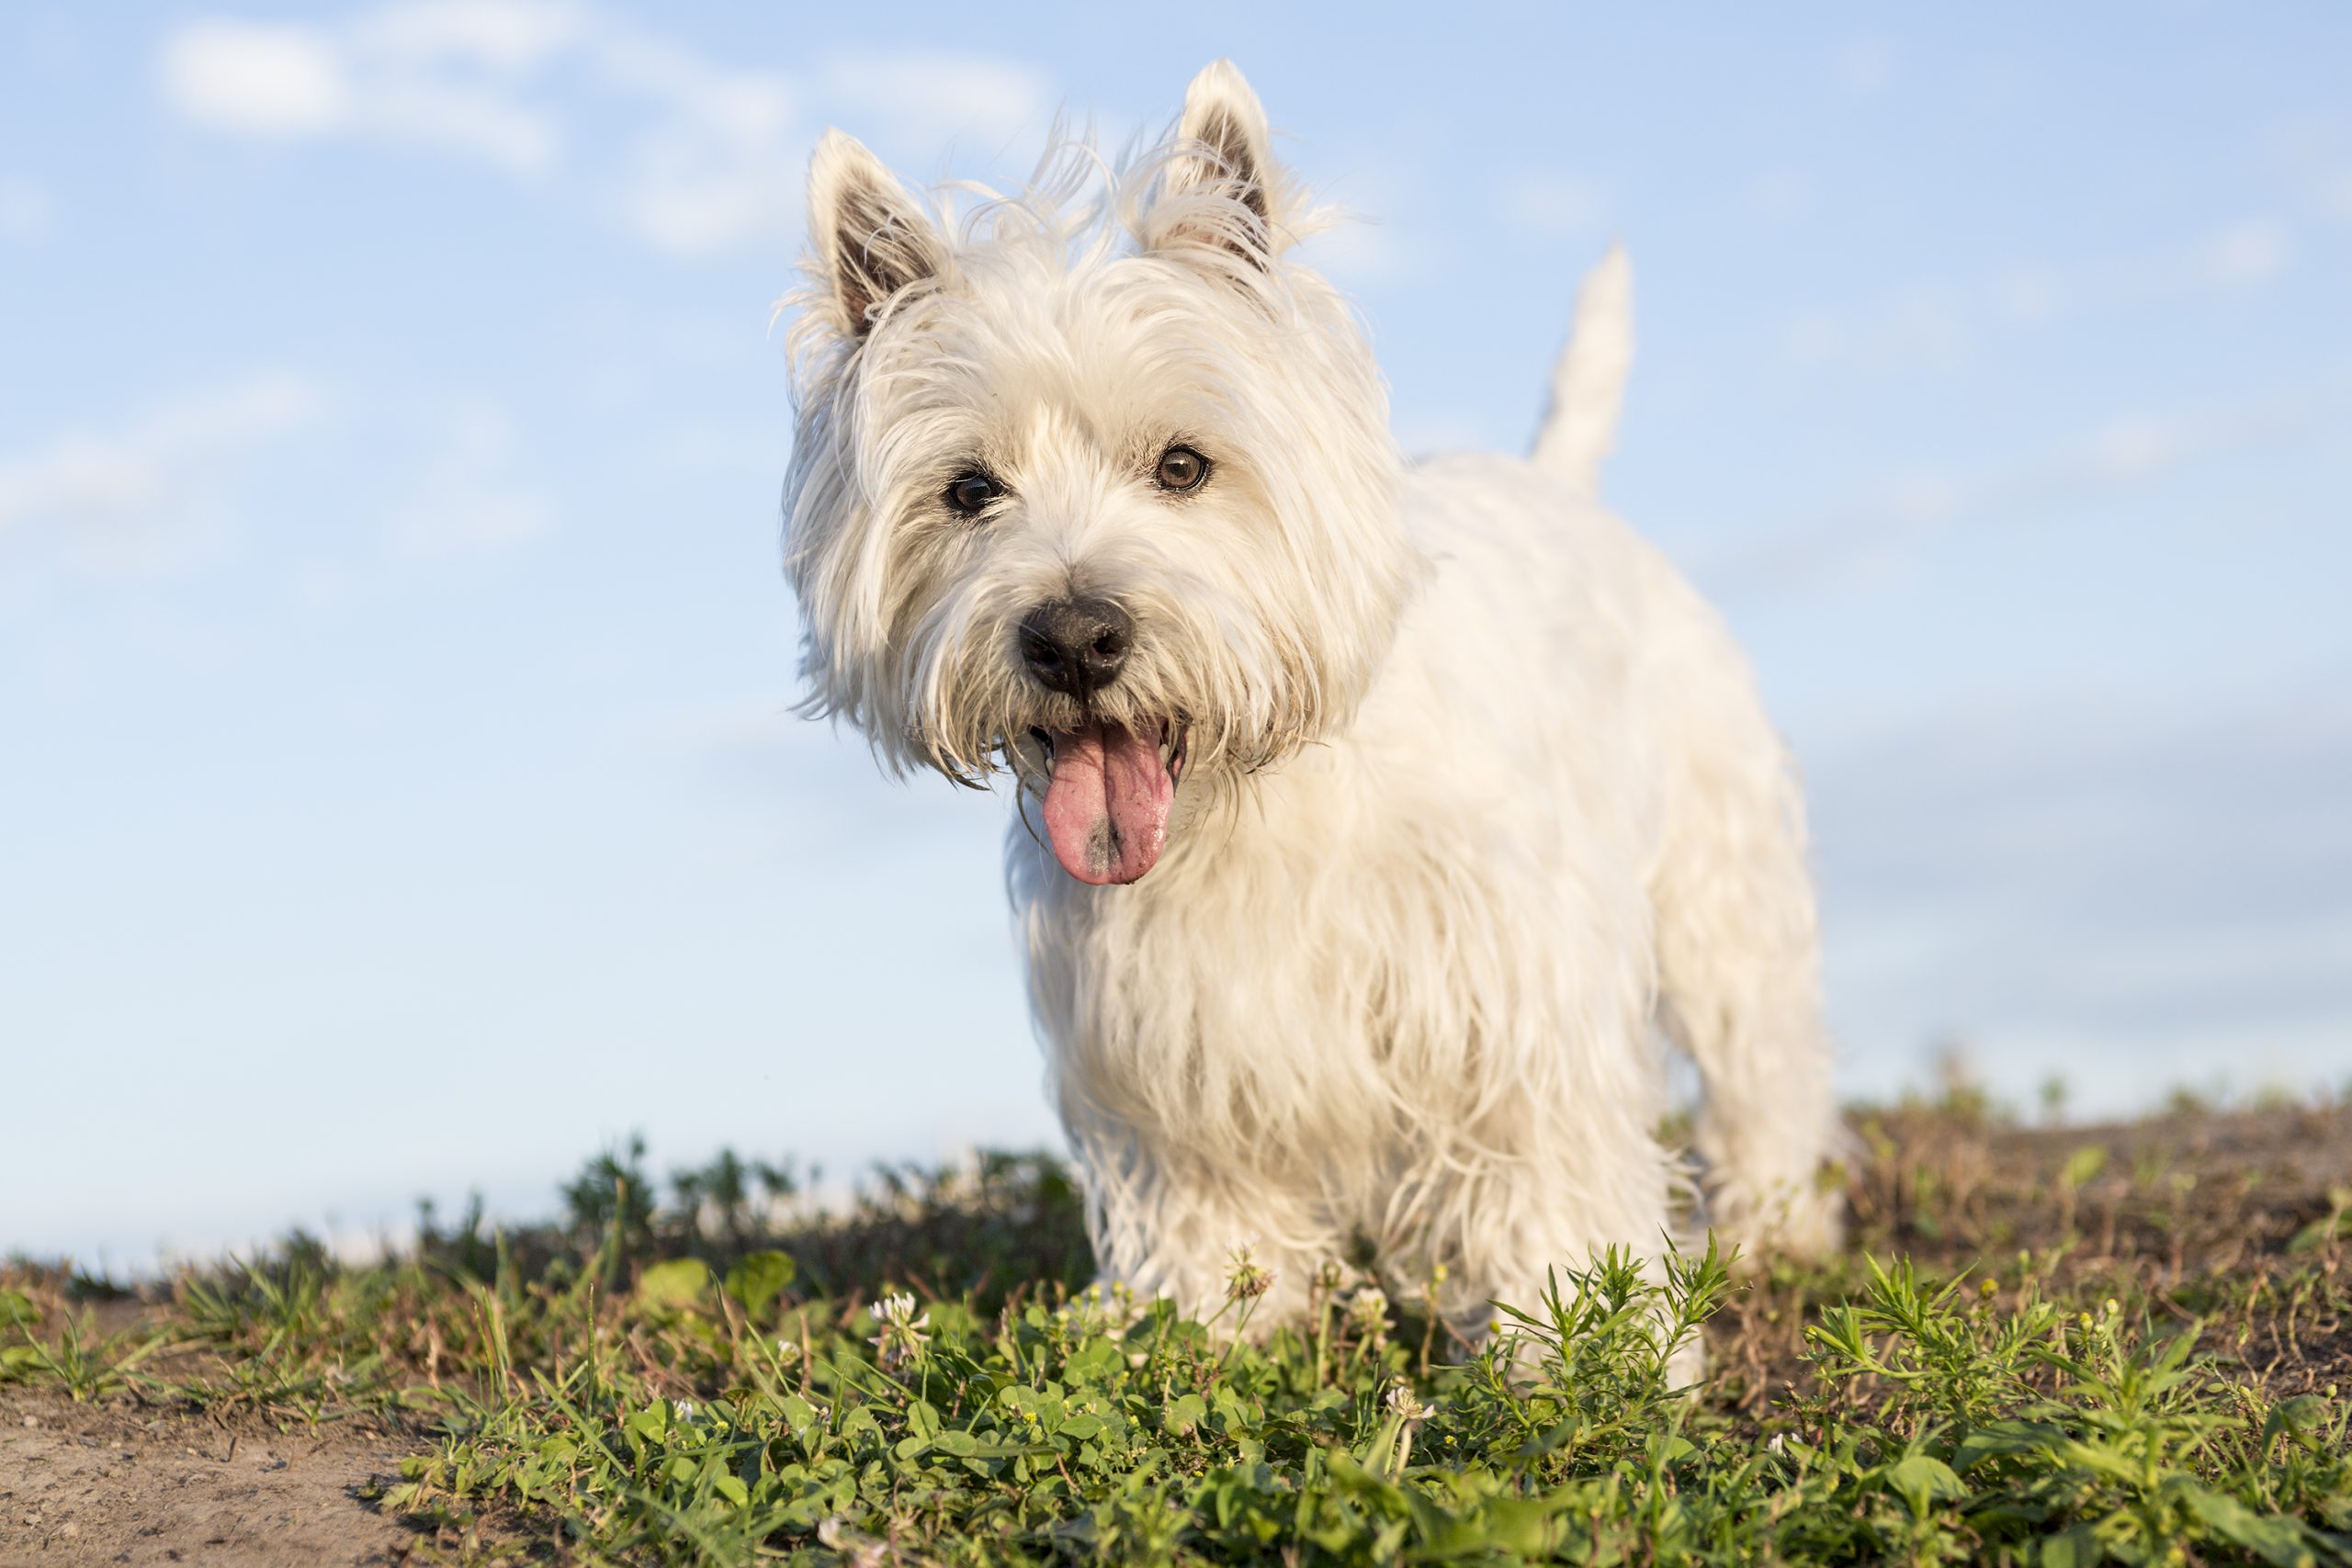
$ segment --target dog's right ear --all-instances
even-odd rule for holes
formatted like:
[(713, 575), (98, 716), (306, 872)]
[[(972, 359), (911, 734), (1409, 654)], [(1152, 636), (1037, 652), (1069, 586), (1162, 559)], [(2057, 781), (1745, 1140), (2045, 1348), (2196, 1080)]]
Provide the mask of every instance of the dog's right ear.
[(1272, 157), (1266, 115), (1251, 87), (1230, 60), (1217, 60), (1199, 72), (1188, 87), (1174, 152), (1165, 169), (1157, 199), (1146, 216), (1142, 239), (1148, 249), (1197, 246), (1228, 253), (1260, 267), (1277, 256), (1288, 240), (1288, 175)]
[(828, 130), (814, 152), (809, 177), (809, 231), (816, 254), (815, 282), (832, 298), (842, 334), (854, 343), (869, 333), (876, 309), (911, 284), (938, 276), (947, 262), (944, 238), (906, 187), (859, 141), (838, 130)]

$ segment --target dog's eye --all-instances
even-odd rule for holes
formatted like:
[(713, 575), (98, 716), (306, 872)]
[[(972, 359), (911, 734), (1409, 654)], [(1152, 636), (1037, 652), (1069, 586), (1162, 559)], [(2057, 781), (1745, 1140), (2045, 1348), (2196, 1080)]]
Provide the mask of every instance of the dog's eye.
[(1159, 458), (1155, 476), (1156, 481), (1163, 490), (1174, 492), (1188, 492), (1200, 487), (1209, 473), (1208, 459), (1188, 446), (1177, 446), (1169, 448)]
[(1003, 493), (1002, 486), (991, 476), (982, 471), (974, 470), (959, 475), (949, 484), (944, 498), (950, 509), (966, 515), (977, 514)]

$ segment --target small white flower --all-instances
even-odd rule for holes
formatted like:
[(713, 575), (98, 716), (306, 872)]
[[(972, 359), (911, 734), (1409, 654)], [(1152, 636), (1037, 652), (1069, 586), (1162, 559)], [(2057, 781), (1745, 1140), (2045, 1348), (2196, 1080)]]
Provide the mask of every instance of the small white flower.
[(1254, 1255), (1258, 1238), (1253, 1235), (1232, 1245), (1230, 1249), (1231, 1268), (1228, 1274), (1227, 1295), (1231, 1301), (1250, 1301), (1264, 1295), (1272, 1287), (1275, 1279), (1275, 1270), (1259, 1264)]
[(678, 1420), (690, 1423), (695, 1419), (697, 1406), (695, 1402), (687, 1400), (676, 1401), (674, 1406), (675, 1416)]
[(1420, 1401), (1408, 1384), (1401, 1382), (1391, 1387), (1384, 1401), (1390, 1411), (1404, 1420), (1408, 1433), (1434, 1413), (1433, 1407)]
[(918, 1359), (928, 1338), (929, 1317), (927, 1310), (916, 1316), (917, 1299), (910, 1293), (885, 1295), (872, 1309), (881, 1331), (869, 1341), (876, 1347), (885, 1371), (894, 1371)]
[(1392, 1474), (1401, 1474), (1410, 1459), (1415, 1436), (1419, 1426), (1433, 1414), (1433, 1407), (1420, 1401), (1407, 1383), (1400, 1381), (1390, 1389), (1385, 1399), (1385, 1405), (1398, 1421), (1399, 1428)]

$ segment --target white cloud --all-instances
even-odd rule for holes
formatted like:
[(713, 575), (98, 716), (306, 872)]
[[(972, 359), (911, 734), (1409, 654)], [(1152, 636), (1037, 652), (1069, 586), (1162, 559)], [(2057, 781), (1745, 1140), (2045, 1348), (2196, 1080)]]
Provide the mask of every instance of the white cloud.
[(442, 449), (426, 467), (414, 495), (390, 516), (389, 532), (394, 553), (414, 559), (435, 560), (507, 550), (551, 531), (554, 522), (553, 507), (545, 493), (518, 480), (513, 472), (519, 445), (511, 417), (494, 403), (478, 400), (461, 404), (449, 420)]
[(0, 174), (0, 240), (31, 241), (47, 237), (53, 226), (53, 209), (45, 188), (27, 176)]
[(2199, 461), (2287, 438), (2315, 422), (2321, 398), (2299, 393), (2159, 416), (2133, 414), (2118, 417), (2061, 447), (1973, 473), (1932, 469), (1914, 472), (1795, 526), (1779, 529), (1759, 544), (1698, 557), (1694, 572), (1715, 585), (1834, 587), (1869, 581), (1896, 557), (1965, 522), (2021, 517), (2046, 504), (2150, 480)]
[(1378, 220), (1345, 212), (1329, 226), (1309, 234), (1296, 253), (1345, 289), (1363, 289), (1395, 282), (1415, 272), (1422, 258), (1418, 246)]
[(2315, 178), (2313, 188), (2314, 202), (2324, 214), (2333, 219), (2352, 222), (2352, 167), (2328, 173)]
[[(240, 492), (267, 454), (273, 462), (326, 418), (330, 400), (314, 380), (290, 370), (272, 368), (166, 399), (110, 427), (66, 429), (35, 450), (0, 458), (0, 572), (28, 558), (101, 574), (151, 574), (184, 569), (223, 554), (245, 529)], [(397, 558), (431, 561), (506, 550), (550, 532), (556, 514), (548, 496), (521, 477), (521, 446), (512, 419), (493, 402), (461, 400), (424, 434), (416, 480), (403, 501), (383, 519), (387, 547)], [(347, 591), (348, 581), (330, 582), (348, 566), (315, 562), (296, 571), (295, 598), (305, 604)]]
[(1875, 97), (1884, 93), (1894, 83), (1898, 63), (1892, 46), (1883, 39), (1860, 39), (1849, 41), (1838, 50), (1832, 61), (1833, 73), (1840, 87), (1851, 96), (1861, 98)]
[(618, 175), (603, 201), (624, 225), (662, 248), (683, 254), (710, 254), (753, 243), (778, 243), (797, 228), (805, 147), (797, 124), (802, 93), (779, 71), (723, 66), (636, 28), (601, 21), (585, 39), (590, 73), (601, 93), (631, 103), (645, 117), (611, 161)]
[(315, 423), (324, 411), (324, 397), (311, 380), (287, 370), (271, 370), (161, 402), (117, 429), (62, 432), (39, 451), (0, 462), (0, 536), (34, 535), (61, 545), (76, 564), (101, 570), (156, 570), (184, 564), (214, 547), (224, 529), (222, 494), (243, 459)]
[(778, 242), (797, 226), (802, 162), (789, 151), (789, 95), (779, 85), (764, 107), (750, 84), (738, 84), (731, 107), (722, 99), (708, 99), (640, 136), (623, 160), (621, 181), (611, 200), (626, 225), (665, 250), (686, 254), (710, 254), (757, 240)]
[(1868, 374), (1883, 374), (1924, 368), (1944, 370), (1964, 362), (1974, 336), (1966, 302), (1952, 289), (1940, 284), (1919, 284), (1860, 310), (1809, 310), (1790, 319), (1783, 335), (1788, 355), (1800, 363), (1834, 365)]
[(827, 103), (855, 118), (889, 124), (894, 139), (933, 147), (961, 134), (998, 142), (1037, 129), (1051, 101), (1047, 82), (1038, 70), (1016, 63), (933, 52), (891, 55), (870, 53), (837, 58), (823, 70), (822, 80)]
[(2253, 220), (2230, 226), (2211, 237), (2181, 272), (2180, 288), (2238, 288), (2266, 282), (2283, 271), (2292, 260), (2295, 246), (2290, 232), (2276, 220)]
[(2169, 304), (2198, 294), (2243, 288), (2267, 283), (2285, 273), (2296, 260), (2297, 243), (2292, 227), (2276, 216), (2257, 215), (2223, 224), (2188, 244), (2133, 257), (2111, 258), (2054, 272), (2057, 291), (2069, 309), (2142, 308)]
[(161, 63), (164, 90), (172, 107), (198, 124), (263, 135), (316, 135), (343, 128), (353, 116), (353, 90), (339, 52), (323, 30), (300, 25), (282, 26), (215, 18), (190, 24), (167, 41)]
[(1509, 180), (1500, 193), (1499, 207), (1505, 224), (1521, 232), (1547, 236), (1571, 233), (1593, 228), (1604, 220), (1608, 205), (1604, 191), (1590, 179), (1575, 174), (1531, 171)]
[(2194, 241), (2154, 253), (2065, 265), (2034, 263), (2013, 265), (1990, 278), (1960, 284), (1934, 281), (1912, 284), (1877, 299), (1855, 306), (1805, 310), (1790, 317), (1781, 330), (1785, 352), (1799, 364), (1836, 366), (1871, 375), (1949, 368), (1965, 362), (1982, 338), (2001, 325), (2041, 324), (2087, 313), (2157, 308), (2199, 296), (2259, 288), (2290, 269), (2298, 251), (2295, 231), (2277, 216), (2257, 216), (2222, 225)]
[(369, 125), (386, 137), (475, 154), (517, 175), (536, 175), (551, 167), (557, 161), (564, 136), (552, 117), (504, 100), (498, 95), (458, 85), (425, 80), (390, 82), (383, 85), (369, 101)]
[(2063, 281), (2052, 268), (2028, 264), (2013, 267), (1994, 283), (1990, 296), (1994, 311), (2002, 318), (2018, 322), (2036, 322), (2054, 319), (2066, 305)]
[(214, 18), (183, 25), (163, 46), (160, 78), (165, 102), (189, 121), (217, 131), (280, 140), (342, 138), (439, 150), (481, 159), (519, 178), (571, 174), (617, 222), (666, 251), (699, 255), (750, 244), (780, 245), (798, 229), (802, 168), (818, 123), (806, 111), (834, 113), (874, 140), (929, 149), (959, 133), (999, 141), (1041, 121), (1050, 99), (1041, 73), (1014, 62), (928, 51), (847, 55), (793, 73), (722, 63), (594, 8), (551, 0), (396, 0), (334, 24), (263, 24)]
[(667, 470), (685, 474), (753, 477), (763, 486), (769, 485), (786, 465), (788, 436), (776, 422), (735, 423), (700, 423), (682, 425), (647, 440), (646, 457)]
[[(162, 86), (167, 103), (190, 122), (218, 130), (277, 140), (350, 136), (396, 144), (421, 144), (479, 157), (518, 175), (539, 173), (552, 164), (560, 147), (560, 132), (549, 116), (514, 99), (508, 84), (463, 75), (456, 69), (476, 51), (462, 37), (440, 36), (438, 49), (416, 50), (436, 40), (431, 32), (412, 38), (394, 26), (411, 7), (398, 6), (350, 29), (217, 19), (191, 22), (166, 40), (160, 62)], [(450, 12), (475, 7), (435, 4), (427, 9)]]
[(2338, 112), (2293, 117), (2267, 128), (2262, 137), (2265, 156), (2274, 174), (2282, 177), (2297, 197), (2298, 204), (2320, 218), (2331, 221), (2352, 221), (2352, 116)]
[(469, 63), (497, 72), (518, 75), (537, 69), (590, 31), (590, 17), (580, 6), (546, 0), (405, 0), (363, 16), (353, 29), (356, 39), (364, 49), (390, 59), (428, 66), (445, 62)]
[(1367, 291), (1426, 275), (1442, 262), (1446, 243), (1445, 225), (1422, 226), (1408, 232), (1386, 220), (1389, 214), (1430, 210), (1434, 186), (1414, 156), (1380, 144), (1340, 150), (1332, 161), (1349, 173), (1313, 192), (1316, 212), (1294, 254), (1347, 291)]

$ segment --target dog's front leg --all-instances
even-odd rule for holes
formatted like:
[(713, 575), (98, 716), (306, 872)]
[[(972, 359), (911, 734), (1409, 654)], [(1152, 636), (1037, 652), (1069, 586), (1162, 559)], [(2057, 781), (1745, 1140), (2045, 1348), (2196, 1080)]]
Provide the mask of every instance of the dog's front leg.
[(1083, 1168), (1089, 1227), (1101, 1284), (1124, 1283), (1138, 1299), (1169, 1298), (1185, 1314), (1226, 1332), (1257, 1336), (1305, 1315), (1315, 1270), (1340, 1250), (1316, 1196), (1289, 1190), (1276, 1176), (1211, 1171), (1198, 1163), (1158, 1155), (1130, 1130), (1099, 1126), (1069, 1129)]
[[(1402, 1186), (1383, 1249), (1393, 1289), (1431, 1291), (1451, 1338), (1462, 1350), (1475, 1350), (1495, 1335), (1520, 1338), (1517, 1360), (1528, 1370), (1543, 1359), (1539, 1339), (1522, 1335), (1517, 1313), (1549, 1325), (1544, 1298), (1553, 1289), (1573, 1297), (1580, 1277), (1598, 1285), (1601, 1260), (1613, 1248), (1630, 1256), (1646, 1281), (1661, 1285), (1671, 1228), (1672, 1163), (1645, 1125), (1622, 1101), (1556, 1106), (1530, 1123), (1550, 1134), (1498, 1149), (1505, 1136), (1491, 1137), (1483, 1149), (1455, 1148), (1430, 1155)], [(1679, 1347), (1673, 1370), (1684, 1381), (1698, 1374), (1700, 1352), (1694, 1338)]]

